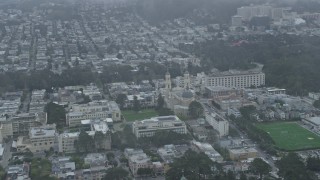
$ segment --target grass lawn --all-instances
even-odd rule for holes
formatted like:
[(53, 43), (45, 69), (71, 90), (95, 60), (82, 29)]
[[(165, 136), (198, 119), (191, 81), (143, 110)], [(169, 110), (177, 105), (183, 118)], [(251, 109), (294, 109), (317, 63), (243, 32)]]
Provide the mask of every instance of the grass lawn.
[(142, 110), (138, 112), (137, 112), (130, 110), (122, 111), (122, 114), (126, 120), (127, 121), (143, 120), (146, 119), (156, 116), (158, 116), (158, 113), (153, 109), (145, 109), (143, 110)]
[(263, 130), (269, 134), (274, 141), (276, 146), (280, 149), (290, 151), (300, 150), (307, 149), (315, 149), (320, 148), (320, 137), (313, 133), (307, 130), (296, 123), (294, 122), (276, 122), (274, 123), (265, 123), (257, 124), (257, 127)]

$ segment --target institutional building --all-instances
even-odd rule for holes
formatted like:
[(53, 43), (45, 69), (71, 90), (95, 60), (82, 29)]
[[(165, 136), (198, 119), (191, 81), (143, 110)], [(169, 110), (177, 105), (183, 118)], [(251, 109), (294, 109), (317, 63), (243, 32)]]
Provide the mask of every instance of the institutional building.
[(183, 134), (187, 134), (187, 130), (185, 122), (181, 121), (177, 116), (158, 116), (160, 117), (155, 117), (148, 119), (140, 121), (136, 121), (132, 124), (132, 128), (133, 132), (137, 138), (144, 137), (149, 137), (153, 136), (156, 132), (160, 130), (167, 131), (173, 131), (177, 133)]
[(27, 113), (15, 115), (9, 118), (5, 118), (5, 117), (0, 118), (0, 142), (1, 142), (3, 138), (14, 137), (20, 136), (24, 136), (28, 135), (30, 128), (42, 126), (47, 124), (47, 114), (43, 112), (39, 113)]
[(56, 130), (55, 125), (46, 125), (48, 126), (41, 127), (31, 128), (29, 133), (29, 137), (31, 145), (30, 147), (31, 147), (30, 151), (33, 152), (38, 152), (49, 151), (51, 147), (52, 149), (54, 146), (54, 145), (56, 138)]
[(58, 138), (58, 142), (59, 152), (69, 153), (73, 153), (76, 152), (75, 146), (74, 145), (76, 140), (78, 140), (79, 134), (79, 132), (75, 132), (73, 133), (64, 133), (60, 134)]
[(56, 140), (57, 135), (58, 135), (56, 131), (56, 125), (54, 124), (49, 124), (51, 125), (46, 125), (38, 127), (34, 127), (30, 128), (29, 133), (27, 136), (19, 136), (15, 142), (14, 140), (15, 149), (16, 147), (17, 152), (24, 152), (28, 150), (29, 150), (33, 153), (48, 151), (52, 148), (54, 148)]
[(229, 134), (229, 122), (216, 114), (212, 113), (205, 113), (206, 121), (219, 133), (220, 137), (225, 136)]
[(230, 159), (234, 161), (241, 160), (245, 160), (249, 158), (256, 158), (258, 156), (258, 152), (255, 148), (251, 147), (246, 147), (248, 148), (239, 148), (229, 149), (229, 153)]
[(265, 85), (265, 73), (257, 71), (228, 71), (224, 72), (219, 72), (205, 78), (205, 85), (208, 86), (220, 86), (234, 88), (244, 88), (253, 87), (251, 86), (257, 87)]
[(108, 101), (102, 100), (104, 101), (98, 101), (90, 102), (87, 104), (76, 104), (72, 105), (71, 110), (66, 115), (66, 122), (69, 127), (75, 127), (81, 125), (81, 121), (83, 120), (90, 119), (99, 119), (112, 118), (114, 122), (122, 120), (121, 119), (121, 113), (120, 109), (116, 103), (116, 102), (112, 101)]
[[(96, 132), (101, 132), (104, 136), (105, 134), (103, 141), (99, 142), (100, 143), (95, 146), (101, 148), (99, 149), (110, 150), (111, 148), (111, 135), (109, 134), (110, 130), (107, 124), (107, 120), (104, 121), (100, 120), (82, 120), (81, 122), (81, 126), (87, 126), (91, 129), (90, 130), (85, 132), (90, 136), (94, 136)], [(69, 153), (73, 153), (77, 151), (74, 145), (76, 140), (78, 140), (80, 132), (76, 132), (68, 133), (66, 132), (59, 135), (58, 140), (59, 152)]]

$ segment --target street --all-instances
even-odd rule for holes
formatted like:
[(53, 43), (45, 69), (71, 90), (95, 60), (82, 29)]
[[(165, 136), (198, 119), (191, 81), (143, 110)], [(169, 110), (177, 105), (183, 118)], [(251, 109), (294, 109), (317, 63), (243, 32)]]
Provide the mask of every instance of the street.
[(4, 147), (4, 151), (2, 159), (0, 162), (1, 166), (5, 169), (6, 169), (9, 163), (9, 160), (12, 156), (12, 152), (10, 150), (12, 145), (12, 141), (7, 142), (9, 143), (3, 143)]

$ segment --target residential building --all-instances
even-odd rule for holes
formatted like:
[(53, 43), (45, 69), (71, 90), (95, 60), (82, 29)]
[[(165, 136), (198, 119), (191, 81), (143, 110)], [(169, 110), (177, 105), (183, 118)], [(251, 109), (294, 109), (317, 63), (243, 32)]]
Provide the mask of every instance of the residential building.
[(223, 161), (223, 157), (209, 144), (207, 143), (203, 143), (195, 141), (192, 141), (191, 144), (191, 149), (199, 153), (202, 152), (206, 154), (213, 162), (221, 162)]
[(242, 26), (242, 16), (234, 15), (236, 16), (232, 16), (231, 22), (232, 20), (231, 24), (232, 22), (232, 26), (238, 27)]
[(140, 149), (132, 149), (126, 148), (124, 154), (125, 152), (125, 155), (128, 160), (129, 167), (133, 175), (135, 176), (139, 175), (137, 173), (139, 168), (152, 168), (152, 162), (150, 158)]
[(149, 137), (153, 136), (156, 132), (160, 130), (165, 131), (173, 131), (177, 133), (184, 134), (188, 133), (187, 132), (186, 126), (185, 122), (181, 121), (177, 116), (160, 116), (158, 117), (153, 117), (149, 119), (138, 121), (133, 122), (132, 127), (133, 132), (137, 138), (144, 137)]
[(18, 180), (31, 180), (31, 178), (29, 176), (30, 169), (30, 165), (27, 163), (23, 163), (25, 164), (17, 165), (12, 165), (8, 167), (7, 174), (7, 179)]

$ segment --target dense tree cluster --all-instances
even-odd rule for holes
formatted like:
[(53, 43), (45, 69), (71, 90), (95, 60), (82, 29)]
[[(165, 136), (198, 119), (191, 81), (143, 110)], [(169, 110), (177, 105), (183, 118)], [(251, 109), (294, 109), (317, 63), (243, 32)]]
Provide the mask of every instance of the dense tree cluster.
[(54, 123), (56, 124), (58, 129), (60, 129), (64, 127), (65, 126), (66, 118), (66, 111), (63, 106), (56, 104), (52, 102), (50, 102), (45, 106), (45, 110), (44, 110), (47, 114), (47, 122), (48, 124), (52, 124)]
[(271, 171), (272, 169), (270, 165), (260, 158), (255, 158), (257, 159), (254, 159), (252, 163), (251, 163), (249, 167), (250, 171), (254, 173), (254, 174), (258, 174), (260, 178), (260, 180), (262, 180), (264, 175), (268, 175)]
[(250, 138), (259, 144), (261, 148), (265, 149), (268, 153), (272, 154), (276, 154), (276, 150), (274, 148), (274, 142), (270, 136), (269, 135), (269, 134), (255, 126), (254, 123), (256, 123), (256, 122), (252, 117), (251, 115), (256, 112), (256, 108), (253, 106), (248, 106), (240, 108), (240, 111), (242, 115), (242, 117), (238, 118), (230, 117), (235, 121), (233, 121), (241, 130), (245, 131)]
[[(198, 153), (191, 150), (188, 150), (182, 157), (175, 160), (170, 166), (171, 167), (167, 172), (165, 176), (167, 180), (180, 180), (183, 176), (187, 179), (205, 179), (226, 180), (235, 180), (237, 179), (235, 175), (232, 171), (224, 172), (219, 164), (212, 161), (206, 154), (202, 153)], [(246, 175), (242, 174), (241, 176), (242, 180), (247, 179)]]
[(95, 82), (96, 75), (92, 72), (90, 68), (82, 68), (79, 67), (75, 68), (71, 68), (62, 72), (62, 74), (54, 74), (53, 72), (46, 70), (37, 71), (33, 71), (29, 73), (21, 72), (17, 72), (11, 73), (13, 72), (0, 73), (0, 91), (13, 91), (19, 89), (25, 89), (25, 88), (33, 90), (34, 89), (50, 89), (53, 87), (61, 87), (73, 85), (85, 85), (90, 83)]
[(189, 108), (188, 110), (190, 117), (195, 119), (203, 116), (204, 114), (204, 109), (202, 105), (200, 105), (202, 104), (196, 101), (192, 101), (189, 106), (188, 108)]
[(106, 180), (111, 180), (109, 179), (116, 180), (125, 180), (130, 178), (128, 178), (129, 172), (124, 169), (120, 167), (114, 167), (116, 168), (111, 168), (107, 170), (106, 174), (103, 179)]
[(309, 173), (304, 163), (297, 154), (293, 153), (289, 153), (289, 154), (285, 156), (280, 160), (276, 162), (277, 167), (279, 168), (279, 172), (278, 174), (285, 180), (309, 180), (313, 179), (313, 175), (310, 171)]
[(261, 63), (265, 65), (263, 70), (266, 74), (266, 85), (286, 88), (288, 93), (296, 95), (304, 95), (308, 92), (313, 91), (318, 91), (320, 88), (320, 82), (316, 80), (320, 76), (320, 72), (317, 68), (320, 64), (319, 48), (320, 38), (318, 37), (306, 37), (291, 35), (280, 34), (275, 36), (271, 35), (251, 35), (244, 37), (230, 37), (229, 41), (212, 40), (200, 43), (196, 43), (192, 49), (196, 55), (202, 59), (202, 65), (208, 73), (213, 67), (220, 70), (239, 69), (247, 69), (252, 68), (255, 66), (254, 62)]
[(33, 158), (31, 162), (31, 170), (30, 177), (35, 180), (51, 179), (55, 179), (51, 177), (50, 176), (51, 172), (51, 168), (52, 166), (50, 161), (46, 159), (37, 158)]
[(320, 100), (316, 100), (313, 104), (313, 106), (320, 109)]

